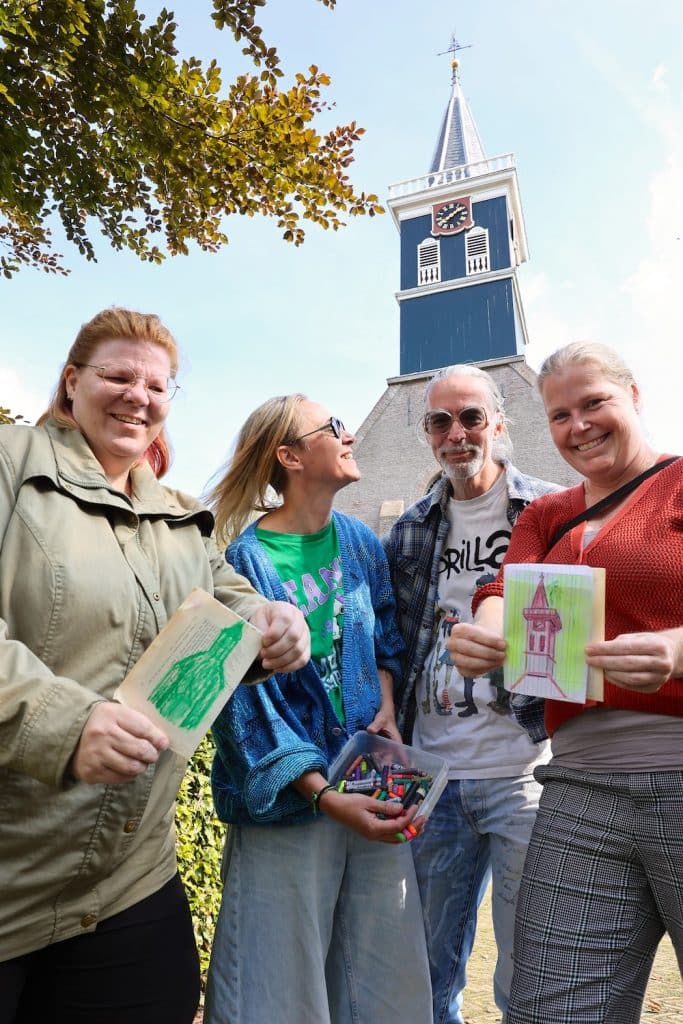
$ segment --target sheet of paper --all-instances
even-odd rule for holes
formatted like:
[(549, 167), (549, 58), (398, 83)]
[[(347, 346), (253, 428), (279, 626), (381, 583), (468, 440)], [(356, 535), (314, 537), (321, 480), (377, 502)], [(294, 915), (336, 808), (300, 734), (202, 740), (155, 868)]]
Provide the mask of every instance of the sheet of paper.
[(573, 566), (549, 564), (505, 565), (504, 576), (504, 632), (508, 647), (504, 670), (504, 687), (511, 692), (582, 703), (588, 698), (602, 700), (602, 672), (588, 669), (585, 660), (585, 648), (589, 641), (601, 638), (604, 633), (604, 570), (581, 565)]
[(116, 698), (146, 715), (169, 736), (171, 749), (189, 758), (261, 650), (262, 633), (200, 588), (195, 588), (170, 619), (118, 688)]

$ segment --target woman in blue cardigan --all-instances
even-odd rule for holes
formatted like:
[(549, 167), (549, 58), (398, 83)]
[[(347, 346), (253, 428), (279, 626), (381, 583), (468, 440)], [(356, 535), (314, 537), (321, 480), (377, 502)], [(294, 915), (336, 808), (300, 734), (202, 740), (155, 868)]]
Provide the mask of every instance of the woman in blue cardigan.
[[(431, 1019), (431, 995), (423, 926), (410, 849), (393, 838), (415, 814), (360, 794), (341, 794), (328, 784), (327, 769), (351, 734), (362, 728), (398, 739), (392, 695), (402, 644), (394, 619), (394, 602), (386, 560), (377, 537), (362, 523), (332, 510), (335, 493), (360, 477), (353, 455), (354, 436), (323, 407), (298, 394), (270, 400), (253, 412), (242, 429), (229, 470), (212, 495), (220, 535), (233, 540), (226, 557), (264, 596), (291, 601), (304, 611), (311, 634), (312, 660), (295, 674), (276, 674), (259, 687), (239, 688), (213, 727), (217, 750), (212, 776), (216, 813), (230, 825), (223, 866), (224, 895), (213, 947), (205, 1010), (207, 1024), (264, 1024), (412, 1023)], [(254, 511), (266, 514), (240, 533)]]

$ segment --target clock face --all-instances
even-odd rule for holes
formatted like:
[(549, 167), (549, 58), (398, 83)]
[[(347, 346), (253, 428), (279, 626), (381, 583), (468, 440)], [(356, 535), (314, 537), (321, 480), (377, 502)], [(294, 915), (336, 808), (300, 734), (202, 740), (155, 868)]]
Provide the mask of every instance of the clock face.
[(433, 206), (432, 211), (432, 218), (433, 222), (432, 235), (445, 234), (454, 234), (472, 227), (473, 223), (471, 208), (471, 197), (465, 197), (440, 203)]

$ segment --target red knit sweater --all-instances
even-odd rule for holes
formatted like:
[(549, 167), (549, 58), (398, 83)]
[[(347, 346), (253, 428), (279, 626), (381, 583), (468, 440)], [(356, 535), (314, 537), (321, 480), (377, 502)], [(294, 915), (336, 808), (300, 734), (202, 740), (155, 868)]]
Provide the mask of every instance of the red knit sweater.
[[(527, 507), (514, 527), (504, 563), (527, 563), (582, 564), (606, 568), (606, 612), (605, 639), (611, 639), (623, 633), (658, 631), (683, 626), (683, 458), (678, 460), (643, 483), (582, 551), (581, 543), (585, 522), (566, 533), (549, 552), (550, 540), (561, 526), (585, 509), (583, 485), (537, 498)], [(669, 680), (657, 693), (642, 693), (619, 687), (605, 680), (604, 704), (610, 707), (683, 716), (683, 678)], [(549, 736), (564, 722), (596, 702), (585, 705), (547, 699), (545, 703), (545, 723)], [(473, 598), (473, 612), (486, 597), (503, 595), (503, 568), (495, 581), (479, 589)]]

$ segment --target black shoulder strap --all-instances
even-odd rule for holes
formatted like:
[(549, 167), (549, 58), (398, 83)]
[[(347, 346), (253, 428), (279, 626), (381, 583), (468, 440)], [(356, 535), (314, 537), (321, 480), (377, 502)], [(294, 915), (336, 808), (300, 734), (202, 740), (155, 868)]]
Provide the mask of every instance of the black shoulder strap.
[(592, 506), (588, 508), (561, 526), (550, 542), (549, 549), (553, 547), (564, 535), (582, 522), (599, 516), (603, 511), (624, 498), (637, 488), (645, 480), (676, 461), (680, 456), (674, 456), (655, 464), (645, 471)]

